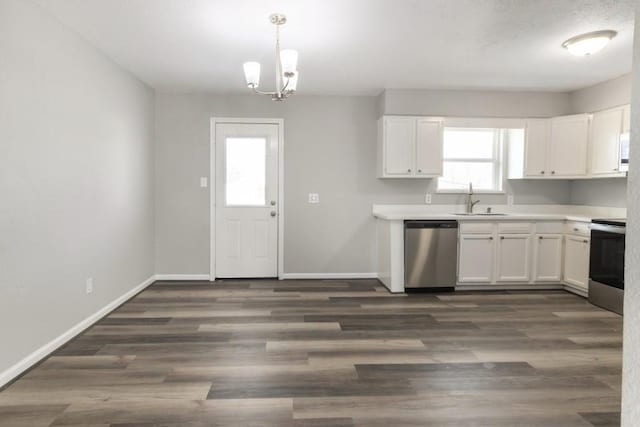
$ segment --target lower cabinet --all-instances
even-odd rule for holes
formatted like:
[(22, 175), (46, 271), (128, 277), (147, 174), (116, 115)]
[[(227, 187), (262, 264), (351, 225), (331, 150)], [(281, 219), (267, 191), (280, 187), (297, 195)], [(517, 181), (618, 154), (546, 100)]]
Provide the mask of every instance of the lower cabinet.
[(565, 240), (564, 267), (564, 282), (569, 285), (576, 287), (586, 292), (588, 289), (589, 265), (589, 260), (590, 240), (585, 237), (574, 235), (566, 235)]
[(522, 282), (526, 283), (530, 281), (531, 238), (531, 234), (502, 234), (498, 236), (497, 245), (497, 257), (496, 282)]
[(534, 266), (533, 281), (540, 283), (549, 282), (558, 283), (562, 281), (563, 238), (562, 234), (537, 234), (534, 239)]
[(459, 240), (459, 259), (458, 282), (463, 283), (491, 283), (493, 280), (494, 260), (495, 262), (494, 238), (492, 234), (461, 234)]

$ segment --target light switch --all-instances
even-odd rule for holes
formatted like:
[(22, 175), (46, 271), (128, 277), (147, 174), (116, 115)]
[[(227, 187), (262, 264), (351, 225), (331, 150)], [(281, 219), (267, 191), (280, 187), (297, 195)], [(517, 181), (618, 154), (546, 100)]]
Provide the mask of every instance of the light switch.
[(425, 204), (431, 204), (432, 202), (432, 194), (426, 194), (425, 197)]
[(317, 193), (309, 193), (308, 198), (308, 203), (313, 204), (318, 204), (320, 203), (319, 194)]
[(207, 188), (208, 186), (208, 178), (206, 177), (201, 177), (200, 180), (200, 187), (203, 188)]

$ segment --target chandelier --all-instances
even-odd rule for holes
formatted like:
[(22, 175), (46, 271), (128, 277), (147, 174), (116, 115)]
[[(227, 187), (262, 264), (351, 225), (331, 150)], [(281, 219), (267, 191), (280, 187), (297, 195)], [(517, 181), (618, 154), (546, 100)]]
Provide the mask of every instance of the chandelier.
[(275, 101), (282, 101), (295, 93), (299, 75), (297, 69), (298, 52), (291, 49), (280, 50), (279, 35), (280, 26), (285, 24), (287, 20), (285, 15), (281, 14), (272, 14), (269, 21), (276, 26), (276, 45), (275, 54), (276, 76), (276, 91), (266, 92), (258, 90), (260, 78), (260, 73), (261, 67), (260, 63), (251, 61), (243, 64), (244, 72), (247, 85), (257, 94), (270, 96)]

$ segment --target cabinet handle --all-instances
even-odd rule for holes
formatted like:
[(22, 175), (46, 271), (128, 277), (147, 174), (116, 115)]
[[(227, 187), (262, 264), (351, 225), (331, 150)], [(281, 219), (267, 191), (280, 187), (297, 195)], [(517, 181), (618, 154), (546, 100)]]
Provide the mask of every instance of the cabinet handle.
[(423, 171), (420, 169), (418, 169), (418, 173), (421, 173)]
[(550, 173), (554, 174), (557, 172), (553, 171)]
[(539, 240), (543, 240), (545, 238), (543, 236), (539, 236)]
[(583, 240), (583, 243), (589, 243), (589, 241), (587, 240)]
[(545, 171), (541, 171), (541, 174), (544, 175), (545, 173)]
[(506, 237), (502, 236), (501, 235), (500, 240), (504, 240), (505, 238)]
[(580, 230), (577, 228), (572, 229), (576, 232), (577, 232)]
[(493, 240), (494, 238), (493, 237), (489, 237), (489, 240)]
[(408, 169), (407, 172), (411, 172), (411, 169)]

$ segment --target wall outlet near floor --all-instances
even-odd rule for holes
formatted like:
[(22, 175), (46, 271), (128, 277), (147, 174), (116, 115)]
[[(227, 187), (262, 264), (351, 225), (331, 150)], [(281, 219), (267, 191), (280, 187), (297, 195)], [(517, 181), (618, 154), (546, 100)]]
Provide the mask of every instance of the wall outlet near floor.
[(508, 195), (507, 198), (507, 204), (510, 206), (514, 204), (514, 196), (512, 195)]
[(86, 281), (86, 293), (89, 294), (93, 292), (93, 278), (87, 278)]
[(319, 193), (309, 193), (308, 198), (308, 203), (311, 204), (319, 204), (320, 202)]
[(432, 194), (426, 194), (425, 197), (425, 204), (431, 204), (432, 202)]
[(208, 178), (206, 177), (201, 177), (200, 180), (200, 187), (203, 188), (207, 188), (208, 186)]

